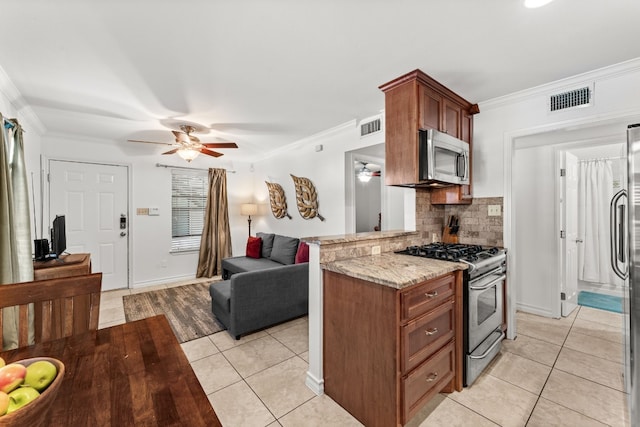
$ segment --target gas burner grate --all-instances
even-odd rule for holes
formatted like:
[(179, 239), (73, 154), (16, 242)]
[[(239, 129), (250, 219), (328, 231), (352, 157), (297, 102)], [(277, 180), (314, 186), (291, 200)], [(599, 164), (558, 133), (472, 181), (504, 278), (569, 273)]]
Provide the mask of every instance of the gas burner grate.
[[(449, 261), (457, 261), (464, 260), (472, 262), (478, 260), (477, 254), (488, 250), (479, 245), (457, 244), (451, 244), (438, 242), (417, 246), (409, 246), (404, 250), (396, 252), (397, 253)], [(489, 250), (495, 250), (495, 253), (499, 252), (497, 248), (492, 248)]]

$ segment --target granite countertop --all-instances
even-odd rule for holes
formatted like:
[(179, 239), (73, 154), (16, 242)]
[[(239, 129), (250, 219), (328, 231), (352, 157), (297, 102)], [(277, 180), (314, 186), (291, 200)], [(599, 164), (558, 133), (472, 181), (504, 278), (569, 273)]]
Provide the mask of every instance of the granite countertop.
[(364, 241), (407, 236), (414, 236), (418, 234), (417, 232), (413, 231), (392, 230), (390, 231), (367, 232), (338, 235), (326, 236), (304, 237), (300, 239), (305, 242), (323, 245), (338, 244)]
[(409, 286), (444, 275), (457, 270), (464, 270), (468, 268), (467, 264), (456, 262), (444, 261), (398, 254), (389, 252), (381, 254), (354, 258), (322, 264), (322, 269), (343, 274), (347, 276), (368, 281), (397, 289), (402, 289)]

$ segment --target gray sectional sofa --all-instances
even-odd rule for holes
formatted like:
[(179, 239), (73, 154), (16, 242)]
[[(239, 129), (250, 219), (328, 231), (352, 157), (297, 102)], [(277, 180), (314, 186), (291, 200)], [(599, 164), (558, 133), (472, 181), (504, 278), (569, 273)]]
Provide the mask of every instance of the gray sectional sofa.
[(300, 243), (298, 239), (274, 234), (256, 233), (262, 239), (261, 258), (253, 258), (243, 256), (227, 258), (222, 261), (223, 281), (211, 283), (210, 288), (213, 315), (226, 326), (230, 335), (237, 339), (242, 335), (259, 330), (272, 325), (304, 315), (308, 313), (308, 262), (295, 263), (296, 255)]

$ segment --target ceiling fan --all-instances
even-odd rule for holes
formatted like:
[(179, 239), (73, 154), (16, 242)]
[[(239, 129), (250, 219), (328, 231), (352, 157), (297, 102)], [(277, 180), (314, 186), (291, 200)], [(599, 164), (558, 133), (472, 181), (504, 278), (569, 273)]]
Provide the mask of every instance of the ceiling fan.
[(380, 166), (372, 163), (364, 162), (366, 161), (354, 160), (354, 166), (356, 170), (356, 176), (361, 182), (365, 183), (370, 181), (373, 176), (380, 177), (381, 175), (380, 170)]
[(196, 130), (194, 126), (188, 125), (179, 125), (180, 131), (172, 130), (175, 137), (175, 142), (173, 143), (138, 140), (127, 140), (130, 142), (136, 142), (166, 145), (177, 147), (164, 153), (163, 155), (175, 154), (176, 153), (186, 161), (190, 162), (197, 157), (200, 153), (218, 158), (224, 154), (210, 149), (213, 148), (238, 148), (236, 143), (228, 142), (202, 143), (196, 136), (189, 135)]

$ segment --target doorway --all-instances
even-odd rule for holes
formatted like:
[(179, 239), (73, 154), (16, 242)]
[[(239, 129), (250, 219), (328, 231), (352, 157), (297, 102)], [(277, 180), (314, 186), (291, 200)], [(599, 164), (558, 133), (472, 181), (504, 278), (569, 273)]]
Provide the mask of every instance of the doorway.
[[(609, 309), (622, 308), (621, 299), (624, 293), (624, 281), (615, 275), (611, 266), (611, 222), (616, 215), (611, 216), (611, 204), (616, 194), (623, 190), (626, 191), (626, 144), (620, 141), (612, 141), (612, 143), (603, 145), (571, 148), (562, 153), (568, 158), (574, 157), (579, 172), (577, 200), (565, 200), (565, 205), (573, 203), (578, 214), (575, 219), (576, 225), (566, 224), (565, 229), (575, 228), (577, 232), (575, 238), (578, 251), (575, 282), (575, 288), (579, 297), (578, 302), (597, 308), (599, 303), (611, 305)], [(620, 301), (619, 308), (615, 301)]]
[(122, 165), (110, 165), (50, 159), (48, 163), (49, 191), (49, 208), (50, 224), (57, 215), (66, 215), (67, 253), (91, 253), (92, 271), (103, 273), (102, 291), (129, 287), (129, 167)]
[[(407, 230), (405, 214), (407, 199), (415, 198), (413, 189), (409, 189), (384, 185), (384, 143), (382, 143), (351, 151), (345, 153), (345, 233), (388, 230)], [(361, 172), (370, 173), (371, 178), (367, 180), (359, 180)]]
[[(639, 122), (640, 116), (636, 113), (599, 119), (587, 118), (505, 133), (504, 141), (505, 163), (504, 186), (504, 242), (510, 251), (508, 276), (510, 285), (507, 300), (508, 323), (516, 327), (516, 311), (521, 310), (525, 312), (556, 318), (561, 317), (561, 269), (559, 244), (561, 227), (555, 207), (556, 197), (554, 183), (560, 168), (556, 163), (555, 153), (559, 150), (566, 150), (578, 147), (605, 145), (626, 140), (626, 128), (628, 124)], [(514, 333), (507, 338), (515, 338), (515, 328), (509, 328)]]

